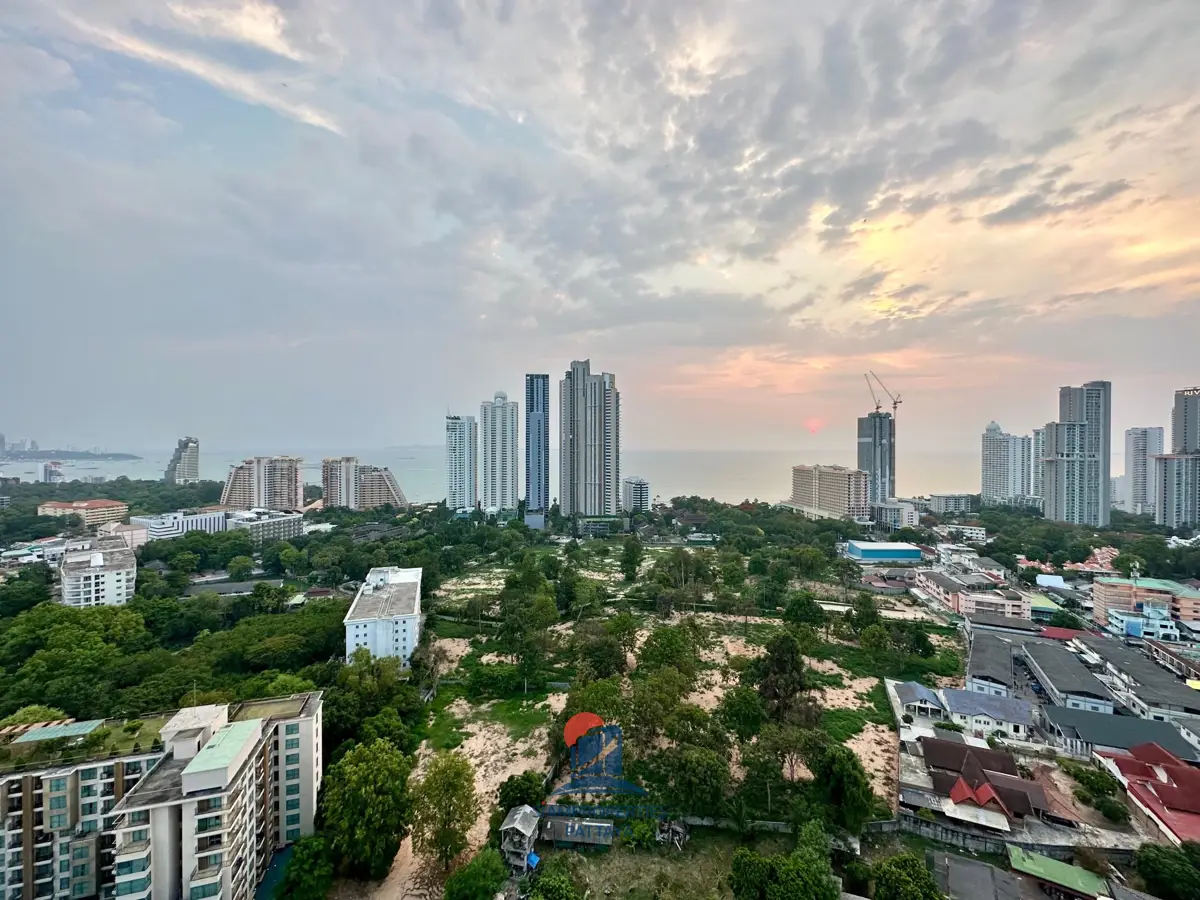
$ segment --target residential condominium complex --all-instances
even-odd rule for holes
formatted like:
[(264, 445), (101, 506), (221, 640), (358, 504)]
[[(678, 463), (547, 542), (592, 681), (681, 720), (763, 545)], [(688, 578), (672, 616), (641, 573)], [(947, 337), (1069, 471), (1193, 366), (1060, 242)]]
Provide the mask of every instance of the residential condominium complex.
[(477, 483), (477, 429), (474, 417), (453, 415), (446, 418), (446, 453), (447, 507), (452, 511), (473, 510), (478, 506)]
[(865, 471), (833, 465), (799, 465), (792, 468), (792, 495), (785, 505), (802, 512), (807, 518), (866, 519), (869, 515), (871, 507), (869, 497), (869, 475)]
[(1154, 510), (1157, 523), (1175, 528), (1200, 525), (1200, 386), (1175, 391), (1172, 417), (1172, 432), (1171, 453), (1154, 457)]
[(481, 504), (485, 510), (505, 510), (517, 508), (519, 499), (518, 478), (518, 402), (509, 401), (505, 392), (496, 392), (492, 401), (481, 403), (479, 420)]
[(299, 510), (304, 506), (301, 458), (294, 456), (261, 456), (248, 459), (231, 468), (220, 501), (222, 506), (239, 509)]
[(1030, 466), (1030, 492), (1032, 497), (1041, 499), (1044, 495), (1044, 469), (1043, 460), (1045, 453), (1045, 428), (1037, 428), (1032, 431)]
[(651, 506), (650, 486), (647, 480), (640, 477), (632, 476), (622, 479), (622, 510), (627, 513), (632, 513), (648, 511)]
[(1000, 425), (993, 421), (986, 428), (981, 440), (981, 502), (996, 504), (1011, 504), (1021, 502), (1031, 495), (1031, 437), (1004, 433)]
[(1155, 506), (1156, 490), (1155, 486), (1156, 468), (1154, 457), (1163, 454), (1164, 438), (1164, 429), (1160, 427), (1140, 427), (1125, 430), (1125, 494), (1122, 498), (1125, 510), (1133, 514), (1153, 513)]
[(398, 657), (406, 668), (419, 641), (423, 620), (420, 601), (422, 568), (376, 567), (369, 571), (344, 619), (347, 659), (360, 649), (366, 649), (374, 657)]
[(388, 468), (361, 464), (357, 457), (325, 458), (322, 464), (322, 482), (324, 506), (366, 510), (386, 506), (403, 509), (408, 505), (406, 497)]
[(941, 515), (970, 512), (972, 508), (973, 500), (971, 494), (931, 494), (929, 498), (929, 511), (936, 515)]
[(124, 721), (61, 722), (23, 728), (3, 736), (9, 754), (0, 764), (0, 788), (4, 849), (0, 862), (6, 899), (39, 897), (68, 898), (118, 897), (142, 900), (212, 897), (249, 899), (275, 851), (312, 832), (321, 775), (321, 693), (311, 693), (236, 704), (187, 708), (175, 714)]
[(1115, 578), (1096, 578), (1093, 589), (1094, 615), (1095, 621), (1101, 625), (1108, 625), (1113, 612), (1138, 615), (1143, 613), (1148, 606), (1155, 606), (1169, 608), (1172, 619), (1190, 622), (1200, 622), (1200, 590), (1170, 580), (1139, 577), (1135, 579)]
[(171, 484), (184, 484), (199, 482), (199, 440), (194, 437), (185, 437), (179, 440), (164, 474), (164, 481)]
[(126, 547), (122, 539), (118, 537), (96, 539), (89, 549), (68, 552), (63, 555), (59, 568), (60, 576), (61, 601), (64, 605), (79, 608), (123, 605), (133, 598), (135, 591), (137, 563), (134, 551)]
[(246, 511), (230, 511), (226, 517), (227, 529), (243, 529), (248, 531), (255, 546), (259, 546), (278, 541), (285, 541), (300, 536), (303, 532), (303, 513), (289, 513), (263, 509), (253, 509)]
[(613, 373), (591, 374), (590, 360), (574, 361), (560, 383), (560, 510), (563, 516), (613, 516), (618, 514), (621, 502), (620, 447), (620, 394)]
[(209, 534), (226, 531), (227, 510), (219, 507), (194, 510), (182, 510), (151, 516), (132, 516), (129, 524), (145, 527), (149, 540), (165, 540), (180, 537), (192, 531), (201, 531)]
[(108, 522), (121, 522), (128, 516), (128, 506), (123, 502), (105, 499), (92, 499), (90, 500), (62, 501), (51, 501), (40, 504), (37, 509), (38, 516), (64, 517), (73, 515), (79, 516), (85, 526), (92, 527)]
[(857, 457), (858, 469), (868, 473), (869, 483), (868, 502), (881, 503), (896, 497), (895, 464), (896, 460), (895, 421), (891, 413), (883, 413), (878, 410), (858, 419)]
[(550, 413), (550, 382), (548, 374), (526, 374), (525, 417), (525, 496), (527, 512), (543, 512), (549, 509), (551, 504), (550, 491), (549, 431)]
[(1059, 401), (1059, 421), (1046, 424), (1045, 453), (1043, 464), (1043, 481), (1044, 514), (1047, 519), (1097, 527), (1109, 524), (1111, 499), (1111, 383), (1095, 380), (1080, 387), (1061, 387)]
[(1171, 452), (1176, 454), (1185, 453), (1200, 453), (1200, 386), (1177, 390), (1174, 394), (1174, 400), (1172, 412), (1172, 433)]

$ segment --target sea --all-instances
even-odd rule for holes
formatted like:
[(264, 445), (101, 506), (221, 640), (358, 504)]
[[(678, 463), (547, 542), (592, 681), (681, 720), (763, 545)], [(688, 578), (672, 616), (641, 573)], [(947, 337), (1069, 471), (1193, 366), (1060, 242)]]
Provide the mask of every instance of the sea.
[[(734, 503), (749, 499), (776, 503), (791, 494), (791, 466), (818, 462), (854, 464), (840, 453), (816, 447), (796, 452), (753, 450), (731, 451), (685, 450), (626, 450), (621, 455), (622, 476), (641, 476), (649, 482), (652, 496), (666, 500), (676, 496), (698, 496)], [(274, 451), (301, 456), (305, 461), (302, 471), (306, 483), (320, 484), (322, 458), (334, 456), (358, 456), (363, 463), (390, 468), (408, 499), (413, 502), (435, 502), (445, 497), (445, 450), (437, 445), (354, 449), (340, 448), (291, 449)], [(940, 492), (979, 492), (979, 453), (975, 452), (911, 453), (897, 459), (897, 493), (904, 497)], [(172, 448), (126, 451), (142, 458), (127, 461), (63, 460), (63, 473), (70, 480), (101, 476), (106, 478), (161, 479), (170, 459)], [(202, 479), (224, 481), (231, 466), (244, 459), (271, 451), (209, 449), (201, 444), (200, 471)], [(6, 461), (0, 464), (2, 474), (32, 481), (37, 478), (38, 462)], [(551, 451), (551, 495), (557, 496), (558, 453)]]

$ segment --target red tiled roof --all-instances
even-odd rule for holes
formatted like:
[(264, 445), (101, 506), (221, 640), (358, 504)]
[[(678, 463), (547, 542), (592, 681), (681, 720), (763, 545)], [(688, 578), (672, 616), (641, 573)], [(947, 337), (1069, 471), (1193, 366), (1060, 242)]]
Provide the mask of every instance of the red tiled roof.
[(1143, 762), (1155, 765), (1183, 765), (1179, 759), (1156, 743), (1145, 743), (1130, 748), (1130, 755)]
[(1131, 748), (1129, 757), (1106, 753), (1099, 754), (1112, 761), (1126, 781), (1129, 794), (1150, 811), (1181, 841), (1200, 841), (1200, 773), (1185, 764), (1158, 744), (1148, 743)]
[(1048, 626), (1043, 628), (1041, 633), (1041, 637), (1064, 641), (1068, 641), (1087, 634), (1088, 632), (1080, 630), (1058, 627)]

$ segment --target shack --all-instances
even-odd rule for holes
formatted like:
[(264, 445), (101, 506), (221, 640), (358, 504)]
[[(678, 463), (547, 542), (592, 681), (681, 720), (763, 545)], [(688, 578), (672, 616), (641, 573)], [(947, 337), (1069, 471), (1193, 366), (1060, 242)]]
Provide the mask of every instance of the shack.
[(541, 829), (541, 838), (561, 848), (574, 848), (591, 847), (606, 849), (612, 845), (614, 837), (614, 824), (612, 820), (604, 819), (587, 819), (575, 817), (547, 817), (542, 818)]
[(519, 874), (524, 874), (535, 865), (536, 856), (532, 853), (538, 829), (539, 813), (529, 806), (525, 805), (510, 809), (500, 828), (501, 850), (507, 864)]

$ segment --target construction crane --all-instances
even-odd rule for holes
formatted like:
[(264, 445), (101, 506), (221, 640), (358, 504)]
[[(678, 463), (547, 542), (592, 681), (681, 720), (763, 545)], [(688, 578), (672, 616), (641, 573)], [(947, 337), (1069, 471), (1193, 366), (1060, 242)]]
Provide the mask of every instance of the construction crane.
[(864, 373), (864, 378), (866, 381), (873, 400), (875, 405), (875, 412), (879, 413), (881, 409), (881, 404), (871, 383), (870, 376)]
[(870, 374), (892, 401), (893, 418), (897, 417), (898, 407), (902, 402), (900, 395), (893, 395), (875, 372), (871, 371)]

